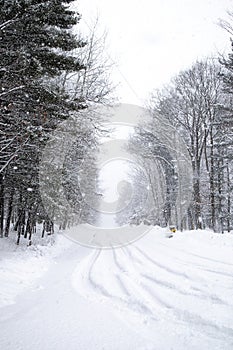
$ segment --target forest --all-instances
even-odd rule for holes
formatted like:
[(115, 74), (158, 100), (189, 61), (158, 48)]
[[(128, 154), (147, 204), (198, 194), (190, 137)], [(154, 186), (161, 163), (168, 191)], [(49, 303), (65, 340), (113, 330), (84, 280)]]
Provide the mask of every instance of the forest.
[[(78, 126), (78, 138), (67, 156), (62, 180), (68, 200), (73, 202), (78, 216), (78, 224), (97, 220), (84, 199), (84, 194), (88, 194), (93, 202), (98, 202), (99, 195), (96, 186), (98, 171), (95, 162), (99, 141), (104, 132), (102, 116), (95, 112), (98, 105), (111, 105), (114, 100), (114, 85), (111, 79), (111, 65), (105, 55), (104, 36), (98, 36), (96, 26), (92, 27), (88, 36), (82, 36), (78, 31), (81, 15), (70, 9), (70, 1), (0, 0), (0, 202), (0, 238), (15, 234), (15, 242), (19, 245), (21, 236), (27, 239), (30, 246), (34, 235), (40, 235), (40, 240), (54, 232), (54, 218), (47, 214), (42, 201), (39, 187), (39, 166), (42, 152), (52, 132), (63, 122), (73, 117)], [(233, 96), (233, 40), (229, 44), (229, 52), (227, 56), (211, 57), (194, 62), (192, 66), (174, 76), (169, 84), (161, 89), (152, 92), (149, 101), (144, 103), (152, 115), (149, 125), (139, 124), (129, 142), (130, 151), (137, 154), (138, 160), (146, 170), (152, 190), (154, 186), (155, 163), (162, 168), (166, 183), (166, 199), (160, 213), (155, 210), (157, 198), (152, 199), (150, 209), (140, 208), (140, 201), (128, 208), (127, 215), (121, 213), (118, 219), (120, 223), (159, 225), (164, 227), (173, 223), (180, 229), (201, 229), (210, 228), (219, 233), (230, 232), (233, 228)], [(177, 193), (176, 170), (165, 149), (159, 145), (154, 133), (155, 121), (158, 116), (172, 125), (185, 142), (190, 158), (193, 175), (191, 201), (188, 209), (181, 219), (171, 223), (171, 213)], [(60, 229), (65, 229), (68, 224), (66, 209), (62, 205), (53, 210), (60, 219), (59, 223)], [(222, 21), (218, 24), (233, 38), (233, 13), (229, 12), (227, 21)], [(133, 174), (133, 181), (140, 195), (140, 190), (143, 186), (143, 180), (139, 174)], [(81, 166), (83, 171), (79, 174), (83, 183), (82, 192), (76, 185), (78, 180), (74, 175)], [(57, 191), (55, 186), (51, 191)], [(37, 233), (38, 226), (42, 227)]]

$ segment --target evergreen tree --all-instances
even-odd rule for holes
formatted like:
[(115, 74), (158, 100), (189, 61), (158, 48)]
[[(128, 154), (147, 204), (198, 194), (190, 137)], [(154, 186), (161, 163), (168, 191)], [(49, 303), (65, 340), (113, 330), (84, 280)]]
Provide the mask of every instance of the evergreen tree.
[(31, 232), (32, 223), (40, 216), (46, 218), (39, 196), (38, 181), (38, 167), (41, 149), (45, 144), (50, 131), (54, 129), (59, 122), (69, 117), (70, 113), (84, 107), (78, 100), (71, 100), (69, 94), (61, 91), (59, 86), (54, 86), (51, 82), (64, 72), (77, 72), (84, 68), (77, 56), (73, 55), (74, 50), (82, 47), (86, 44), (70, 31), (79, 21), (80, 15), (69, 9), (70, 0), (64, 1), (55, 0), (45, 1), (24, 0), (0, 1), (0, 114), (0, 190), (1, 234), (3, 234), (3, 216), (6, 216), (5, 236), (9, 231), (9, 223), (12, 217), (15, 217), (15, 228), (19, 234), (27, 235), (26, 229)]

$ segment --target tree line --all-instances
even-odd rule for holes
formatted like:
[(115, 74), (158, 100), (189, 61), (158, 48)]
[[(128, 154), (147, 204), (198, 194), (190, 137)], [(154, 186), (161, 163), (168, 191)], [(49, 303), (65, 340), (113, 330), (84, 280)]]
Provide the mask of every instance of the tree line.
[[(143, 222), (147, 224), (158, 224), (164, 226), (174, 224), (180, 229), (197, 229), (210, 228), (217, 232), (230, 232), (233, 228), (233, 187), (232, 183), (233, 175), (233, 54), (233, 44), (228, 57), (210, 58), (196, 61), (192, 66), (176, 75), (167, 86), (162, 89), (153, 92), (147, 106), (151, 113), (151, 120), (147, 126), (143, 124), (136, 128), (135, 133), (129, 143), (129, 148), (137, 157), (138, 161), (147, 172), (148, 182), (151, 188), (151, 199), (145, 211), (140, 206), (140, 200), (134, 208), (128, 208), (127, 220), (135, 224)], [(181, 214), (176, 202), (179, 174), (176, 169), (176, 159), (172, 159), (171, 152), (160, 142), (156, 136), (158, 124), (158, 118), (172, 125), (182, 138), (188, 151), (191, 162), (190, 166), (192, 171), (192, 188), (182, 188), (183, 191), (190, 191), (191, 198), (189, 206), (186, 212)], [(163, 200), (157, 200), (161, 189), (158, 188), (158, 172), (162, 178), (159, 188), (164, 180), (166, 187)], [(221, 21), (221, 25), (233, 36), (233, 28), (231, 24), (233, 19), (233, 13), (229, 13), (230, 22)], [(141, 181), (141, 177), (135, 173), (132, 178), (135, 187), (139, 189), (138, 185)], [(160, 214), (157, 213), (158, 203), (164, 202), (160, 210)], [(121, 214), (117, 221), (124, 221), (124, 215)], [(176, 215), (172, 217), (171, 211), (176, 210)], [(176, 148), (175, 141), (172, 148)]]
[[(84, 38), (74, 32), (74, 28), (79, 24), (81, 18), (80, 14), (70, 8), (72, 0), (61, 1), (55, 0), (46, 1), (24, 0), (0, 0), (0, 7), (0, 237), (8, 237), (11, 226), (16, 233), (18, 245), (22, 236), (28, 239), (30, 245), (39, 223), (43, 228), (38, 232), (42, 238), (46, 235), (53, 233), (54, 227), (53, 218), (49, 217), (42, 203), (39, 188), (39, 166), (41, 154), (52, 131), (62, 122), (73, 116), (80, 126), (80, 131), (67, 161), (67, 167), (64, 172), (78, 167), (85, 160), (89, 159), (82, 168), (81, 178), (85, 180), (88, 174), (96, 174), (95, 155), (98, 135), (101, 131), (99, 117), (93, 113), (89, 115), (86, 111), (96, 103), (105, 103), (111, 91), (108, 73), (109, 66), (103, 55), (104, 39), (96, 36), (96, 26), (91, 30), (89, 37)], [(88, 215), (92, 215), (84, 201), (81, 189), (72, 197), (80, 213), (80, 222), (87, 220)], [(91, 175), (84, 187), (86, 191), (95, 194), (95, 177)], [(71, 196), (71, 190), (74, 186), (74, 179), (66, 176), (67, 197)], [(70, 163), (70, 159), (76, 155), (76, 163)], [(61, 222), (61, 226), (65, 227), (68, 222)]]

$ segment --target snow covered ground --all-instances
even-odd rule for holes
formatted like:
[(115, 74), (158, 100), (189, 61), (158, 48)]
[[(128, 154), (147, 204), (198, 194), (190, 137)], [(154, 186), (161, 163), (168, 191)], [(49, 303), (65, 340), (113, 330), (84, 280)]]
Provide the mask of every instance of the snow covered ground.
[(165, 238), (165, 230), (157, 227), (152, 229), (148, 234), (134, 244), (113, 250), (96, 250), (82, 247), (59, 235), (55, 246), (21, 248), (8, 246), (5, 240), (0, 241), (0, 342), (0, 349), (5, 350), (87, 350), (194, 350), (233, 350), (233, 234), (215, 234), (209, 231), (177, 232), (172, 239)]
[(38, 279), (47, 271), (53, 260), (56, 256), (69, 247), (71, 243), (62, 236), (57, 236), (56, 243), (53, 236), (46, 239), (45, 245), (27, 246), (28, 240), (21, 239), (21, 246), (16, 246), (12, 238), (7, 238), (0, 239), (0, 308), (6, 305), (15, 303), (15, 298), (25, 290), (29, 288), (33, 289), (42, 287), (38, 283)]

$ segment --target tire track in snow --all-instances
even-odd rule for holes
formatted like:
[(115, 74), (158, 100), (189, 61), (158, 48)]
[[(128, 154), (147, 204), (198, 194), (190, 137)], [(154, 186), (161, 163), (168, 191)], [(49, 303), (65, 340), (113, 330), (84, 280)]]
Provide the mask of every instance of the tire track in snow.
[[(166, 302), (161, 298), (158, 297), (157, 293), (152, 289), (144, 283), (142, 283), (142, 287), (147, 290), (147, 292), (156, 298), (156, 300), (160, 300), (160, 301), (164, 307), (171, 311), (171, 312), (175, 317), (175, 319), (183, 322), (187, 324), (191, 322), (196, 328), (200, 328), (200, 332), (203, 326), (209, 335), (213, 336), (216, 332), (222, 335), (223, 333), (228, 337), (233, 337), (233, 329), (225, 326), (219, 326), (215, 323), (208, 319), (204, 319), (199, 315), (176, 307), (172, 304)], [(219, 304), (228, 305), (224, 301), (215, 296), (209, 295), (210, 298), (203, 296), (203, 299), (210, 300), (208, 299), (214, 300), (219, 302)], [(136, 247), (139, 252), (144, 256), (157, 265), (157, 262), (156, 262), (140, 249)], [(173, 290), (177, 291), (177, 287), (169, 284), (170, 283), (166, 283), (162, 286), (166, 286)], [(188, 293), (186, 294), (194, 297), (194, 294)], [(145, 278), (145, 275), (148, 278), (144, 273), (140, 275)], [(159, 264), (159, 267), (162, 267), (164, 265)], [(133, 257), (132, 253), (128, 255), (130, 255)], [(215, 335), (214, 338), (218, 338)], [(155, 285), (157, 282), (155, 280)], [(151, 279), (150, 277), (149, 275), (149, 279)], [(170, 273), (170, 268), (169, 271)]]
[(130, 294), (128, 290), (122, 280), (118, 274), (116, 274), (116, 277), (120, 286), (122, 290), (127, 296), (128, 298), (130, 295)]
[[(91, 261), (83, 271), (82, 269), (82, 281), (85, 285), (85, 289), (88, 285), (90, 289), (88, 294), (88, 289), (82, 296), (94, 301), (97, 299), (103, 300), (110, 303), (111, 306), (114, 306), (114, 309), (118, 309), (120, 311), (127, 311), (131, 310), (135, 315), (135, 313), (141, 316), (150, 316), (150, 318), (156, 320), (150, 308), (138, 298), (131, 298), (132, 294), (128, 289), (126, 285), (127, 283), (122, 281), (119, 275), (117, 278), (116, 278), (120, 286), (123, 293), (121, 297), (114, 295), (107, 290), (106, 286), (104, 286), (98, 282), (96, 280), (94, 276), (97, 263), (101, 253), (101, 249), (100, 251), (94, 253), (94, 257), (91, 257)], [(77, 292), (80, 292), (78, 285), (76, 288)], [(80, 273), (80, 269), (77, 269), (78, 273)], [(75, 274), (72, 278), (75, 279)]]
[[(151, 311), (151, 305), (153, 301), (151, 300), (145, 300), (145, 295), (143, 296), (145, 293), (144, 289), (141, 286), (139, 282), (138, 283), (139, 278), (133, 278), (133, 275), (135, 275), (135, 271), (134, 271), (130, 273), (129, 269), (128, 269), (120, 263), (118, 258), (117, 256), (116, 250), (113, 250), (113, 259), (116, 266), (119, 270), (119, 271), (116, 275), (126, 293), (128, 298), (130, 295), (130, 302), (132, 301), (132, 297), (136, 297), (132, 295), (132, 290), (138, 292), (137, 296), (138, 295), (143, 297), (142, 298), (143, 302), (140, 301), (140, 305), (144, 305), (141, 307), (150, 311), (149, 313), (152, 318), (154, 319), (154, 312), (158, 313), (158, 305), (164, 307), (164, 304), (158, 297), (157, 302), (158, 302), (155, 306), (155, 310)], [(128, 253), (126, 256), (124, 248), (121, 248), (121, 253), (124, 257), (126, 260)], [(129, 266), (129, 263), (127, 261), (126, 266)], [(138, 303), (138, 298), (135, 299)], [(148, 302), (150, 306), (148, 308)], [(117, 250), (118, 253), (120, 251), (118, 250)]]
[[(134, 247), (139, 253), (149, 261), (151, 262), (160, 268), (185, 278), (191, 281), (190, 286), (192, 290), (196, 291), (202, 294), (193, 293), (189, 293), (183, 292), (180, 288), (175, 285), (174, 284), (174, 288), (182, 294), (189, 295), (193, 295), (204, 300), (204, 299), (208, 300), (210, 299), (214, 302), (219, 304), (226, 305), (230, 307), (233, 307), (230, 303), (226, 301), (215, 294), (210, 294), (205, 288), (201, 288), (194, 285), (193, 283), (197, 283), (197, 280), (193, 280), (195, 279), (189, 277), (186, 273), (176, 273), (175, 270), (168, 268), (165, 266), (159, 263), (150, 257), (143, 251), (139, 248), (135, 246)], [(202, 277), (198, 276), (198, 283), (205, 281), (206, 280)], [(190, 267), (193, 269), (193, 266)]]
[[(139, 277), (137, 278), (140, 279), (144, 279), (142, 278), (149, 280), (150, 282), (169, 289), (174, 291), (175, 289), (179, 294), (187, 296), (196, 296), (203, 299), (208, 299), (208, 296), (202, 295), (200, 295), (196, 293), (190, 293), (186, 292), (182, 289), (176, 285), (171, 283), (164, 280), (159, 279), (153, 275), (153, 277), (150, 276), (143, 272), (141, 272)], [(187, 275), (183, 273), (177, 273), (177, 271), (168, 268), (163, 265), (156, 262), (145, 253), (143, 252), (144, 254), (142, 259), (140, 259), (133, 253), (127, 248), (126, 247), (123, 249), (127, 250), (127, 253), (131, 260), (136, 262), (139, 266), (145, 265), (145, 261), (142, 261), (145, 260), (145, 255), (146, 255), (149, 260), (151, 263), (151, 259), (155, 265), (160, 269), (168, 271), (170, 274), (172, 270), (173, 275), (175, 271), (175, 275), (181, 275), (182, 279), (183, 277), (187, 278)], [(222, 300), (217, 297), (213, 299), (221, 304), (226, 304)], [(192, 289), (197, 291), (203, 294), (203, 290), (200, 289), (195, 287), (194, 288), (191, 286)], [(142, 251), (138, 248), (137, 248), (140, 252), (141, 255)]]
[[(141, 289), (141, 294), (149, 294), (153, 299), (151, 305), (152, 309), (157, 309), (157, 305), (159, 305), (164, 309), (170, 310), (174, 309), (174, 305), (171, 304), (167, 302), (161, 297), (156, 292), (154, 288), (158, 285), (168, 288), (173, 291), (175, 291), (183, 295), (190, 296), (196, 296), (201, 298), (205, 300), (210, 299), (206, 296), (201, 296), (197, 295), (197, 294), (184, 292), (183, 290), (177, 288), (177, 286), (168, 282), (164, 281), (161, 282), (161, 281), (157, 279), (153, 279), (153, 277), (148, 276), (144, 273), (140, 273), (140, 279), (141, 281), (139, 286)], [(138, 259), (134, 259), (134, 255), (130, 252), (128, 250), (128, 256), (135, 260), (142, 265), (142, 261)], [(139, 277), (136, 281), (134, 281), (132, 275), (128, 274), (130, 275), (126, 276), (130, 279), (131, 277), (131, 283), (135, 283), (138, 284)], [(146, 285), (144, 279), (150, 281), (153, 285), (152, 289), (150, 286)], [(177, 315), (181, 314), (183, 311), (177, 308), (175, 314), (177, 319)], [(217, 301), (222, 305), (222, 301), (218, 299)]]
[[(233, 337), (233, 329), (228, 327), (222, 326), (217, 325), (209, 319), (207, 320), (198, 315), (198, 314), (187, 311), (174, 306), (173, 304), (166, 302), (161, 298), (158, 295), (153, 288), (151, 288), (143, 283), (142, 282), (142, 287), (153, 297), (162, 304), (165, 309), (166, 307), (169, 313), (175, 317), (174, 321), (180, 321), (186, 324), (192, 323), (201, 333), (202, 331), (202, 327), (204, 327), (207, 333), (212, 337), (217, 338), (214, 333), (218, 333), (220, 335), (224, 334), (228, 337)], [(132, 246), (151, 262), (155, 263), (156, 266), (159, 265), (160, 268), (164, 268), (162, 264), (158, 264), (138, 247)], [(218, 300), (220, 304), (226, 304), (225, 302), (216, 297), (215, 296), (214, 300)], [(132, 252), (128, 252), (128, 255), (134, 259)], [(142, 263), (144, 262), (137, 257), (136, 261)], [(174, 273), (174, 270), (169, 268), (168, 271)], [(186, 273), (181, 276), (186, 278)], [(175, 291), (177, 291), (177, 287), (174, 285)], [(213, 301), (212, 295), (209, 296)], [(125, 247), (128, 251), (130, 249)], [(209, 299), (207, 296), (205, 299)], [(165, 267), (166, 271), (168, 269)], [(174, 274), (181, 275), (176, 273)], [(189, 295), (192, 296), (192, 294)]]
[[(157, 267), (158, 267), (163, 270), (165, 270), (170, 273), (174, 275), (181, 276), (183, 278), (191, 280), (189, 279), (191, 279), (185, 272), (181, 272), (177, 270), (171, 268), (162, 264), (149, 256), (149, 255), (139, 248), (135, 246), (132, 247), (140, 253), (143, 257)], [(142, 260), (139, 262), (142, 263)]]
[(196, 267), (200, 270), (212, 273), (213, 274), (215, 274), (223, 276), (230, 277), (232, 280), (233, 278), (233, 274), (225, 272), (218, 271), (209, 269), (206, 268), (201, 265), (197, 264), (195, 264), (195, 268)]
[[(145, 252), (135, 246), (134, 249), (141, 254), (140, 258), (127, 248), (120, 251), (113, 250), (112, 259), (116, 270), (114, 275), (121, 289), (122, 293), (120, 297), (112, 294), (108, 289), (108, 286), (104, 285), (105, 281), (96, 281), (96, 272), (98, 275), (98, 263), (101, 251), (95, 253), (87, 267), (86, 271), (82, 271), (83, 276), (87, 275), (88, 280), (91, 291), (90, 295), (94, 294), (99, 298), (106, 301), (112, 306), (120, 311), (127, 312), (131, 311), (138, 316), (140, 320), (144, 317), (148, 317), (151, 322), (158, 321), (157, 315), (163, 318), (176, 323), (181, 323), (186, 327), (192, 327), (202, 334), (204, 328), (206, 333), (213, 338), (219, 338), (220, 335), (233, 338), (233, 330), (225, 326), (219, 326), (210, 320), (203, 319), (200, 315), (195, 314), (186, 310), (181, 309), (166, 301), (156, 292), (156, 285), (160, 284), (161, 287), (167, 288), (179, 293), (176, 286), (165, 281), (152, 280), (153, 278), (135, 268), (140, 266), (143, 270), (146, 260), (152, 264), (173, 274), (178, 275), (186, 279), (188, 274), (183, 273), (179, 273), (174, 269), (164, 266), (148, 256)], [(123, 258), (125, 264), (121, 263)], [(108, 263), (107, 258), (105, 263)]]
[[(137, 289), (139, 292), (141, 294), (146, 293), (145, 292), (142, 287), (138, 282), (139, 278), (136, 279), (136, 280), (132, 278), (132, 273), (130, 276), (130, 273), (124, 268), (122, 266), (119, 262), (115, 249), (113, 252), (114, 261), (117, 267), (119, 268), (120, 272), (121, 275), (117, 274), (117, 278), (119, 279), (121, 284), (126, 291), (128, 296), (130, 295), (130, 293), (126, 286), (127, 282), (129, 284), (131, 284), (131, 289)], [(156, 299), (157, 303), (155, 306), (156, 311), (158, 311), (157, 308), (158, 304), (161, 308), (162, 305), (162, 308), (167, 307), (167, 304), (163, 302), (161, 298), (157, 297)], [(125, 254), (123, 248), (121, 248), (122, 255), (123, 254)], [(131, 256), (127, 251), (127, 255), (131, 257)], [(123, 276), (122, 274), (123, 271)], [(155, 302), (155, 297), (154, 300)]]
[[(186, 251), (176, 248), (172, 248), (160, 242), (158, 242), (159, 245), (166, 248), (166, 250), (169, 249), (173, 253), (168, 255), (171, 256), (176, 260), (182, 263), (183, 264), (192, 266), (196, 266), (206, 270), (207, 271), (212, 272), (218, 274), (223, 274), (223, 275), (232, 277), (232, 273), (229, 273), (225, 271), (209, 270), (203, 265), (201, 265), (199, 261), (197, 264), (197, 262), (192, 260), (188, 262), (186, 260), (179, 258), (178, 259), (176, 255), (174, 255), (174, 250), (180, 251), (186, 255), (190, 258), (190, 255), (195, 255), (193, 256), (198, 257), (198, 255), (185, 252)], [(233, 266), (233, 264), (229, 263), (221, 262), (225, 265), (229, 267), (232, 266)], [(205, 259), (211, 262), (216, 262), (216, 260), (207, 258)], [(201, 260), (203, 258), (205, 258), (200, 256)], [(218, 263), (221, 261), (217, 260)]]
[(129, 247), (127, 246), (126, 246), (122, 248), (127, 254), (128, 256), (131, 260), (136, 262), (137, 263), (141, 264), (141, 260), (134, 256), (133, 255)]
[[(116, 256), (116, 251), (114, 254), (116, 265), (119, 266), (121, 272), (126, 272), (126, 274), (121, 274), (121, 277), (119, 276), (121, 280), (124, 285), (126, 284), (131, 285), (131, 289), (136, 290), (138, 291), (139, 295), (143, 295), (148, 294), (143, 287), (141, 281), (141, 275), (139, 272), (136, 279), (135, 272), (122, 270), (122, 268), (121, 263), (120, 265)], [(155, 294), (153, 300), (149, 300), (150, 306), (150, 307), (155, 309), (156, 313), (158, 310), (158, 306), (162, 307), (162, 308), (166, 307), (167, 309), (168, 305), (157, 295), (155, 298)], [(122, 250), (122, 254), (125, 254), (123, 248)], [(148, 301), (146, 301), (147, 305)]]
[(124, 273), (128, 271), (120, 264), (120, 263), (116, 255), (116, 250), (114, 249), (112, 250), (113, 258), (114, 262), (117, 267), (120, 271)]
[(101, 250), (99, 250), (96, 255), (95, 255), (93, 260), (90, 266), (88, 273), (88, 277), (89, 281), (94, 288), (94, 289), (99, 291), (100, 293), (106, 297), (112, 297), (112, 295), (108, 293), (108, 291), (101, 285), (94, 280), (93, 275), (93, 270), (96, 263), (101, 253)]
[[(174, 249), (170, 249), (172, 248), (166, 246), (165, 244), (160, 243), (158, 243), (164, 247), (169, 248), (167, 249), (172, 250), (172, 254), (169, 253), (169, 256), (173, 258), (172, 259), (176, 261), (182, 266), (184, 265), (187, 266), (193, 270), (197, 269), (197, 272), (203, 271), (223, 277), (221, 276), (224, 276), (225, 277), (232, 282), (232, 285), (228, 288), (232, 289), (233, 285), (233, 270), (230, 274), (230, 272), (222, 271), (218, 271), (214, 269), (207, 268), (206, 266), (200, 265), (201, 264), (194, 261), (191, 261), (187, 262), (186, 260), (179, 258), (174, 254)], [(232, 265), (230, 264), (229, 264), (228, 267)], [(206, 281), (206, 274), (205, 276), (204, 275)]]
[(220, 260), (215, 259), (211, 258), (208, 258), (204, 256), (190, 252), (191, 251), (184, 250), (177, 247), (174, 247), (172, 248), (161, 242), (156, 242), (160, 245), (163, 246), (167, 249), (175, 251), (174, 250), (174, 249), (183, 253), (189, 257), (192, 256), (205, 260), (209, 261), (214, 262), (228, 266), (233, 266), (233, 264), (231, 263), (227, 263)]
[[(180, 294), (186, 296), (194, 296), (200, 299), (207, 300), (211, 299), (210, 298), (215, 302), (219, 304), (225, 305), (229, 305), (226, 302), (216, 296), (208, 295), (206, 293), (204, 294), (200, 294), (193, 292), (194, 293), (184, 291), (184, 290), (169, 282), (159, 279), (154, 276), (151, 277), (151, 276), (142, 273), (142, 277), (149, 281), (150, 282), (161, 286), (174, 291), (175, 290)], [(192, 290), (196, 290), (198, 292), (204, 292), (198, 288), (194, 287), (194, 289), (192, 286)]]

